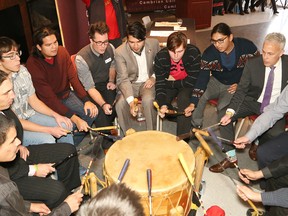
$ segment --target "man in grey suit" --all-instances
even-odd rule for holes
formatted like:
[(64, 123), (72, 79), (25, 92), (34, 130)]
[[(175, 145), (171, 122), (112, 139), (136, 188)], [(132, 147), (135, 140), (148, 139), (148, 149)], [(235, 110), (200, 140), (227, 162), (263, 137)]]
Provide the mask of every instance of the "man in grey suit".
[[(238, 119), (251, 115), (260, 115), (263, 111), (264, 107), (270, 103), (273, 103), (287, 84), (288, 76), (287, 70), (288, 66), (288, 55), (283, 55), (286, 41), (285, 36), (280, 33), (270, 33), (265, 38), (262, 49), (262, 55), (248, 60), (246, 64), (239, 84), (235, 94), (232, 99), (229, 105), (225, 115), (220, 121), (222, 126), (225, 126), (226, 136), (229, 140), (234, 140), (234, 131), (232, 123)], [(225, 169), (234, 167), (234, 163), (237, 159), (233, 145), (225, 145), (225, 149), (230, 159), (226, 158), (218, 164), (211, 166), (209, 171), (216, 172), (221, 172)], [(269, 130), (259, 138), (259, 143), (261, 144), (283, 132), (285, 128), (285, 119), (282, 118)], [(257, 145), (254, 143), (251, 147), (249, 154), (252, 159), (256, 160), (256, 155)], [(267, 90), (267, 86), (270, 86), (269, 100), (266, 102)], [(272, 81), (271, 78), (270, 73), (274, 73)]]
[(155, 129), (156, 123), (156, 111), (153, 106), (153, 102), (155, 97), (155, 76), (153, 73), (153, 64), (156, 53), (160, 50), (159, 43), (156, 39), (148, 38), (146, 40), (146, 30), (143, 24), (137, 21), (128, 25), (127, 32), (127, 41), (117, 48), (115, 54), (116, 69), (117, 73), (116, 78), (116, 84), (121, 93), (121, 94), (116, 104), (116, 110), (120, 126), (124, 133), (125, 133), (127, 129), (131, 128), (132, 119), (137, 115), (134, 102), (134, 98), (141, 96), (142, 100), (143, 113), (146, 119), (146, 124), (147, 130), (151, 130)]

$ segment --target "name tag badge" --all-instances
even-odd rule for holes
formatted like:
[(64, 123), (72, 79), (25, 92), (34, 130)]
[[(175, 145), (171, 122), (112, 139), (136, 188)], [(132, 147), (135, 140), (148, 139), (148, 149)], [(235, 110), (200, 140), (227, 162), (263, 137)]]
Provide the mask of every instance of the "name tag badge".
[(105, 64), (106, 64), (112, 61), (111, 57), (105, 60)]

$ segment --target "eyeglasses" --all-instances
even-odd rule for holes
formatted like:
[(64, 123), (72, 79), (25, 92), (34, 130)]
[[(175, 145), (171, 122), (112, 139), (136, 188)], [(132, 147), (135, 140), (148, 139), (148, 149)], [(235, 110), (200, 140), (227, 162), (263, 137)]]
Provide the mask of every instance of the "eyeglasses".
[(210, 39), (212, 40), (210, 40), (211, 44), (215, 45), (216, 43), (223, 44), (225, 40), (228, 36), (225, 37), (217, 40)]
[(97, 47), (98, 46), (106, 45), (105, 46), (110, 42), (108, 40), (102, 41), (95, 41), (92, 39), (95, 44), (96, 42)]
[(14, 60), (16, 57), (17, 56), (21, 57), (20, 56), (22, 55), (22, 51), (21, 50), (19, 51), (11, 52), (10, 54), (6, 56), (2, 56), (2, 58), (9, 58), (10, 60)]

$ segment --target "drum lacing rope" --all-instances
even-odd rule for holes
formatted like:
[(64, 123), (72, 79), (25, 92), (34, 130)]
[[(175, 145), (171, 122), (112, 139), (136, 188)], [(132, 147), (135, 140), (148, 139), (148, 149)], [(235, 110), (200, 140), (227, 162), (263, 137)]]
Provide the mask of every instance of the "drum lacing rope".
[[(90, 195), (90, 189), (91, 187), (90, 182), (90, 178), (93, 177), (89, 175), (85, 178), (84, 183), (84, 194), (86, 195)], [(106, 188), (107, 186), (106, 182), (99, 179), (96, 174), (93, 173), (95, 178), (96, 178), (96, 184), (98, 183), (103, 187), (101, 188)]]

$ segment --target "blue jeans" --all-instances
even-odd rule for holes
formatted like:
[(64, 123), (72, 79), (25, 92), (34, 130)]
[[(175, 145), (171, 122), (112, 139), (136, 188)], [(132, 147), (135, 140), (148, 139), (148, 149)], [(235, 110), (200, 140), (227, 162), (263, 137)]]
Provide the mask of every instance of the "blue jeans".
[[(64, 142), (67, 143), (74, 144), (73, 137), (71, 134), (68, 134), (57, 139), (50, 134), (47, 133), (37, 132), (28, 131), (24, 130), (23, 139), (23, 144), (24, 146), (41, 144), (46, 143)], [(35, 112), (37, 113), (28, 119), (27, 120), (40, 125), (49, 127), (53, 127), (58, 126), (57, 122), (56, 122), (55, 118)], [(66, 128), (66, 124), (62, 124), (62, 128)]]
[[(62, 103), (70, 109), (74, 111), (82, 120), (86, 121), (89, 126), (91, 127), (96, 118), (97, 117), (91, 118), (89, 115), (89, 111), (87, 115), (86, 116), (84, 109), (84, 103), (76, 96), (74, 92), (70, 91), (68, 98), (62, 100)], [(78, 133), (80, 134), (75, 134), (73, 138), (74, 138), (74, 142), (76, 146), (77, 145), (83, 140), (86, 135), (85, 133)], [(73, 128), (74, 130), (77, 129), (76, 125), (74, 124), (73, 123)]]

